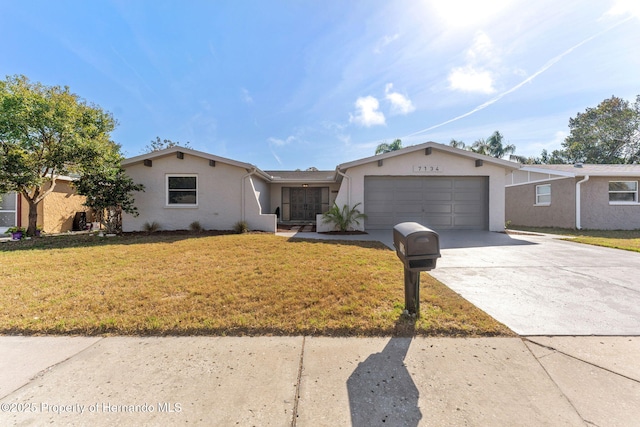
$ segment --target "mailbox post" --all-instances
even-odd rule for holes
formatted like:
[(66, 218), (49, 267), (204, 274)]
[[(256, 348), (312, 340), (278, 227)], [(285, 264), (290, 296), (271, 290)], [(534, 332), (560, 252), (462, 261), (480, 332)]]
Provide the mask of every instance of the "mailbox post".
[(439, 235), (434, 231), (416, 222), (405, 222), (395, 225), (393, 231), (394, 245), (398, 257), (403, 262), (404, 268), (405, 308), (409, 313), (419, 315), (419, 296), (420, 272), (432, 270), (436, 267), (437, 258), (441, 257), (439, 245)]

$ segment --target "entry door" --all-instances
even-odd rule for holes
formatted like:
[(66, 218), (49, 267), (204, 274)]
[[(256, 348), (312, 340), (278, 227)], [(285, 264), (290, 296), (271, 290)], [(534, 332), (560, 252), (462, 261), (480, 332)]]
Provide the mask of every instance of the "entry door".
[(322, 188), (311, 187), (307, 188), (290, 188), (290, 198), (291, 220), (311, 220), (311, 221), (315, 220), (317, 214), (322, 213)]

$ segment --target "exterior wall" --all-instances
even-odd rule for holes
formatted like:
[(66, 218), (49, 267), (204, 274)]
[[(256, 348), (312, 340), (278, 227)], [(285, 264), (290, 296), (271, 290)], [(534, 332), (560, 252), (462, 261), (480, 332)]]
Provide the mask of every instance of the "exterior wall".
[[(87, 200), (84, 196), (77, 195), (71, 183), (64, 181), (57, 183), (52, 193), (49, 194), (40, 205), (38, 214), (39, 218), (38, 223), (41, 224), (45, 233), (59, 233), (72, 230), (76, 212), (87, 212), (87, 221), (91, 221), (90, 209), (82, 204)], [(25, 201), (22, 206), (28, 210), (28, 206)], [(24, 222), (25, 225), (29, 222)]]
[[(353, 206), (358, 203), (362, 203), (359, 208), (362, 212), (366, 213), (366, 207), (364, 203), (364, 176), (485, 176), (489, 178), (489, 231), (504, 231), (505, 217), (505, 183), (506, 172), (505, 168), (486, 163), (479, 167), (475, 167), (475, 159), (433, 149), (431, 155), (425, 155), (424, 150), (418, 150), (405, 154), (384, 159), (381, 167), (376, 161), (353, 167), (346, 171), (347, 178), (343, 179), (336, 202), (339, 206), (346, 204)], [(365, 228), (362, 223), (360, 229)]]
[[(505, 218), (514, 226), (548, 227), (575, 228), (575, 178), (567, 178), (566, 179), (550, 180), (521, 185), (509, 186), (505, 189), (506, 198), (505, 207)], [(548, 206), (544, 205), (536, 205), (536, 185), (551, 184), (551, 202)]]
[(609, 188), (608, 186), (610, 181), (638, 181), (640, 184), (640, 176), (638, 177), (590, 177), (589, 181), (581, 184), (581, 228), (586, 229), (617, 230), (627, 230), (640, 229), (640, 203), (619, 205), (609, 204)]
[(244, 219), (249, 226), (249, 229), (271, 232), (277, 231), (277, 218), (275, 214), (262, 214), (265, 202), (267, 210), (269, 207), (269, 188), (266, 182), (253, 176), (243, 178), (244, 184), (244, 205), (242, 209), (244, 213), (243, 221)]
[[(37, 225), (41, 227), (45, 233), (61, 233), (73, 230), (73, 223), (76, 212), (87, 212), (87, 219), (90, 220), (90, 216), (91, 210), (83, 204), (86, 198), (77, 194), (71, 183), (67, 181), (60, 181), (59, 179), (52, 193), (46, 196), (42, 202), (38, 205), (38, 216)], [(20, 195), (19, 225), (27, 228), (29, 219), (29, 205), (24, 197)]]
[[(145, 223), (156, 221), (163, 230), (188, 229), (192, 222), (199, 221), (203, 228), (217, 230), (231, 230), (238, 221), (242, 220), (242, 209), (244, 204), (246, 220), (251, 229), (262, 230), (263, 224), (252, 223), (261, 216), (259, 200), (268, 201), (268, 189), (264, 184), (252, 185), (258, 178), (249, 176), (246, 169), (217, 161), (215, 167), (210, 166), (207, 159), (185, 153), (184, 159), (179, 159), (172, 153), (166, 156), (153, 158), (152, 167), (147, 167), (140, 163), (125, 166), (126, 171), (133, 181), (145, 185), (145, 191), (133, 195), (140, 216), (123, 215), (123, 232), (142, 230)], [(166, 199), (166, 174), (197, 174), (198, 205), (193, 207), (181, 207), (167, 206)]]

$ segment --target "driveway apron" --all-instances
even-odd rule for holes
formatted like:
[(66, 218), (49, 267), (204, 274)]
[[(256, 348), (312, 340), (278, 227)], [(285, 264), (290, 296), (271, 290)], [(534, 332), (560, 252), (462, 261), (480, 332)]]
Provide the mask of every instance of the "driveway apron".
[(440, 232), (442, 258), (438, 260), (437, 268), (429, 273), (520, 335), (640, 335), (640, 253), (581, 244), (548, 236), (528, 235), (507, 235), (500, 232)]

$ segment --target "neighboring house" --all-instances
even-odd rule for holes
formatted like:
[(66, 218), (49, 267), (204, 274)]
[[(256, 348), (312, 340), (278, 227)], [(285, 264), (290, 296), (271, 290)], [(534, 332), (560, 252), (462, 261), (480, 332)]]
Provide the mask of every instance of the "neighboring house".
[(640, 180), (640, 165), (607, 165), (578, 164), (574, 165), (528, 165), (516, 171), (507, 179), (505, 217), (514, 226), (526, 226), (613, 230), (618, 229), (628, 230), (640, 228), (640, 205), (638, 197), (638, 184)]
[(339, 165), (334, 171), (263, 171), (253, 165), (181, 147), (174, 147), (126, 159), (121, 165), (135, 182), (143, 184), (146, 191), (134, 194), (140, 216), (123, 215), (123, 231), (143, 230), (145, 223), (157, 222), (163, 230), (186, 229), (196, 220), (206, 229), (230, 229), (240, 220), (246, 221), (250, 229), (275, 232), (278, 222), (315, 222), (319, 231), (329, 231), (333, 225), (323, 223), (321, 215), (335, 203), (352, 207), (359, 203), (358, 209), (368, 216), (356, 229), (390, 229), (398, 222), (416, 221), (435, 229), (480, 229), (498, 231), (505, 229), (505, 176), (521, 166), (515, 163), (430, 142)]
[[(73, 230), (75, 217), (78, 212), (87, 212), (91, 210), (82, 204), (86, 201), (84, 196), (77, 195), (71, 183), (74, 179), (67, 177), (57, 177), (54, 190), (38, 205), (38, 224), (45, 233), (59, 233)], [(13, 193), (8, 193), (1, 196), (0, 207), (0, 233), (4, 233), (8, 228), (17, 226), (26, 228), (28, 224), (29, 206), (24, 196)]]

